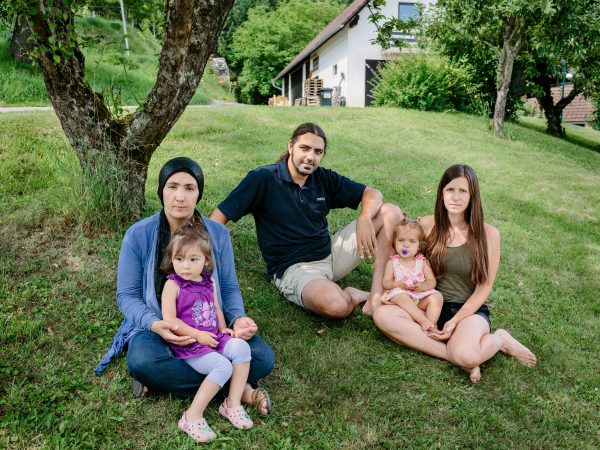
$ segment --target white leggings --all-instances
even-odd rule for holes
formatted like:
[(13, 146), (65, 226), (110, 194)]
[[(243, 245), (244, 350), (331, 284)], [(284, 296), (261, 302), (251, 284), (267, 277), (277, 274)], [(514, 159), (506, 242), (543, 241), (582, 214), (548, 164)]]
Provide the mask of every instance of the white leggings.
[(215, 352), (211, 352), (201, 356), (185, 359), (184, 361), (200, 374), (206, 375), (206, 379), (208, 379), (221, 387), (230, 379), (233, 370), (233, 366), (251, 361), (251, 352), (248, 343), (244, 340), (237, 338), (230, 338), (223, 349), (222, 354)]

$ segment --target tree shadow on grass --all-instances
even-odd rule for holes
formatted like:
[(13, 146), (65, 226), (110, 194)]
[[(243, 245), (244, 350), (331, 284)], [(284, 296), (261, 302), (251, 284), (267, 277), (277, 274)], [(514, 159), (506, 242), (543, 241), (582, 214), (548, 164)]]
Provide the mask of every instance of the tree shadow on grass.
[[(569, 125), (566, 129), (565, 135), (562, 139), (575, 145), (600, 153), (600, 132), (598, 132), (598, 137), (595, 139), (574, 133)], [(542, 121), (538, 122), (531, 122), (522, 120), (518, 120), (517, 124), (525, 128), (540, 132), (550, 137), (556, 137), (546, 132), (546, 123)]]

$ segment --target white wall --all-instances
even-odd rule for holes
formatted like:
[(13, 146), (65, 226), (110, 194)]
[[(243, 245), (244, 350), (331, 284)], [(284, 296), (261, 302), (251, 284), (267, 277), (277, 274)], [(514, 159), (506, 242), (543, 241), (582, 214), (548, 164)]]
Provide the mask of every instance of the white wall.
[[(346, 97), (347, 106), (365, 107), (365, 74), (366, 60), (388, 60), (398, 58), (401, 53), (413, 51), (409, 49), (400, 50), (396, 49), (384, 51), (380, 46), (371, 44), (371, 40), (376, 37), (376, 27), (368, 21), (370, 11), (365, 7), (359, 14), (358, 23), (351, 29), (347, 25), (313, 53), (310, 56), (311, 62), (314, 55), (319, 54), (319, 69), (313, 72), (313, 77), (318, 77), (323, 80), (323, 86), (332, 88), (340, 83), (342, 72), (346, 76), (341, 85), (341, 95)], [(411, 0), (400, 1), (392, 0), (388, 2), (381, 12), (387, 17), (393, 16), (397, 17), (399, 3), (411, 3)], [(435, 0), (420, 0), (426, 5), (435, 3)], [(333, 67), (337, 63), (337, 74), (333, 76)], [(286, 82), (290, 80), (290, 74), (288, 74)]]
[[(359, 14), (359, 20), (356, 26), (348, 30), (348, 47), (350, 50), (348, 57), (348, 68), (347, 79), (348, 93), (346, 94), (348, 106), (365, 106), (365, 61), (369, 59), (372, 60), (386, 60), (395, 59), (400, 55), (400, 51), (388, 51), (384, 52), (380, 46), (371, 44), (371, 40), (376, 37), (376, 27), (368, 21), (370, 11), (365, 7)], [(397, 17), (399, 3), (410, 3), (410, 1), (388, 1), (382, 12), (386, 17), (392, 16)], [(421, 3), (428, 4), (434, 3), (436, 0), (422, 0)], [(405, 52), (411, 50), (402, 50)]]
[[(347, 64), (348, 58), (348, 43), (347, 39), (348, 29), (344, 28), (331, 38), (317, 50), (319, 55), (319, 70), (313, 73), (313, 78), (317, 77), (323, 80), (323, 87), (332, 88), (339, 85), (341, 86), (341, 95), (346, 97), (348, 68)], [(337, 65), (337, 75), (333, 74), (333, 65)], [(345, 78), (342, 82), (341, 73), (345, 74)]]

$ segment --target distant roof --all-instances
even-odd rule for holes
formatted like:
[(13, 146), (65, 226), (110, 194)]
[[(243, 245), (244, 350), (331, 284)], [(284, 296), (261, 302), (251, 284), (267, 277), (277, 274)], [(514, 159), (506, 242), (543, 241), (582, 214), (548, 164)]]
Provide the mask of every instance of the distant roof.
[[(563, 111), (563, 121), (570, 123), (576, 123), (585, 124), (593, 117), (595, 109), (592, 103), (587, 100), (581, 93), (572, 100), (570, 104), (565, 107)], [(555, 87), (551, 89), (553, 100), (555, 104), (561, 99), (562, 93), (561, 87)], [(565, 85), (564, 92), (565, 96), (569, 95), (573, 88), (573, 85)]]
[[(593, 104), (586, 99), (582, 94), (578, 94), (564, 109), (562, 113), (562, 119), (564, 123), (585, 124), (593, 118), (595, 110)], [(551, 94), (553, 98), (553, 103), (556, 104), (563, 96), (561, 86), (556, 86), (551, 88)], [(569, 95), (573, 88), (573, 84), (566, 84), (564, 87), (564, 96)], [(535, 98), (531, 99), (527, 102), (539, 108), (539, 104)]]
[(322, 30), (275, 78), (276, 81), (282, 77), (313, 52), (349, 23), (353, 19), (356, 14), (362, 10), (369, 0), (355, 0), (339, 15)]

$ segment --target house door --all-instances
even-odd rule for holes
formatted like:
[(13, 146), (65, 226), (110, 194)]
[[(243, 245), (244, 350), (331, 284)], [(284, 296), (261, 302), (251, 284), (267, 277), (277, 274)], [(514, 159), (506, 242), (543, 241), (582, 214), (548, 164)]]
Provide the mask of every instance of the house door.
[(293, 100), (303, 97), (302, 96), (303, 71), (303, 66), (300, 64), (299, 68), (294, 71), (291, 76), (291, 101), (293, 106)]
[(373, 87), (374, 81), (373, 79), (380, 68), (383, 66), (384, 60), (365, 60), (365, 106), (371, 106), (373, 102), (373, 97), (371, 96), (371, 92)]

